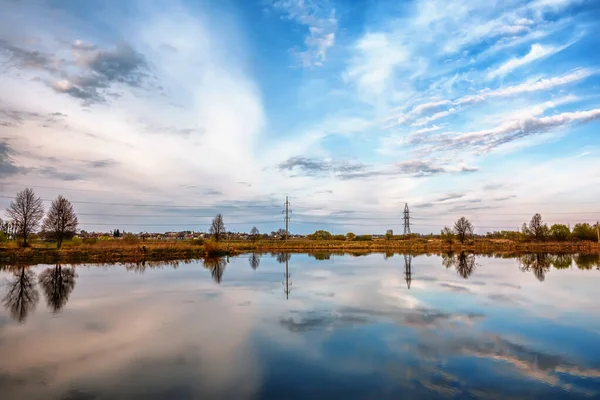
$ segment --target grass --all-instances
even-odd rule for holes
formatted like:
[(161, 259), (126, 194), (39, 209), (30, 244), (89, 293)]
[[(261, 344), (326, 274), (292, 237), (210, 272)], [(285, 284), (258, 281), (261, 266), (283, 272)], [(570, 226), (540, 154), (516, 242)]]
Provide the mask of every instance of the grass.
[(479, 253), (566, 252), (600, 253), (600, 244), (592, 242), (520, 242), (497, 239), (476, 239), (464, 244), (455, 241), (451, 243), (437, 239), (386, 240), (358, 241), (312, 240), (304, 239), (244, 241), (228, 241), (216, 242), (212, 240), (200, 241), (179, 240), (169, 241), (149, 240), (143, 241), (130, 239), (126, 240), (73, 240), (64, 242), (61, 249), (56, 249), (56, 244), (36, 241), (28, 248), (19, 248), (15, 242), (0, 243), (0, 261), (7, 264), (24, 262), (33, 263), (78, 262), (115, 262), (147, 260), (169, 260), (224, 256), (248, 252), (270, 252), (347, 253), (356, 255), (367, 254), (371, 252), (421, 254), (426, 253), (437, 253), (453, 251), (466, 251)]

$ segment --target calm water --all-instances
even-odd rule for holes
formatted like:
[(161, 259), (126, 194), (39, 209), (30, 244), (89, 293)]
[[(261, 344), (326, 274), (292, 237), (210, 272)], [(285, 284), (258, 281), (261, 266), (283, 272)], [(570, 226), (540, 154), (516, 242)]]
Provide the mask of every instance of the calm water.
[(384, 258), (381, 253), (361, 257), (293, 254), (287, 262), (290, 278), (285, 282), (286, 255), (246, 256), (209, 262), (97, 266), (91, 265), (14, 268), (1, 272), (3, 306), (0, 310), (0, 399), (69, 399), (344, 398), (501, 398), (600, 398), (600, 274), (597, 257), (532, 255), (517, 259), (429, 256)]

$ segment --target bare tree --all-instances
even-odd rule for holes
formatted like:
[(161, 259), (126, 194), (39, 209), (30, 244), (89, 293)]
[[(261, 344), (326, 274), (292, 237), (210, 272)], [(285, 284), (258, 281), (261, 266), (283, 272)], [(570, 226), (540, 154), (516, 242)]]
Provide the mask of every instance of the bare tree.
[(530, 236), (539, 241), (544, 240), (546, 233), (548, 229), (547, 225), (543, 223), (541, 215), (537, 212), (532, 218), (529, 224), (528, 231)]
[(213, 219), (210, 228), (210, 232), (214, 237), (217, 242), (225, 232), (225, 228), (223, 220), (222, 214), (218, 213)]
[(23, 245), (25, 248), (28, 244), (26, 239), (33, 233), (34, 233), (43, 217), (44, 211), (41, 198), (37, 197), (32, 189), (26, 188), (18, 193), (15, 199), (10, 204), (6, 212), (11, 219), (16, 223), (18, 235), (23, 238)]
[(257, 240), (258, 236), (259, 236), (259, 232), (258, 228), (254, 227), (253, 227), (250, 232), (251, 237), (253, 241)]
[(45, 294), (47, 304), (55, 313), (59, 311), (65, 306), (68, 301), (68, 299), (75, 286), (75, 280), (77, 276), (75, 272), (74, 268), (64, 268), (58, 263), (55, 268), (48, 268), (40, 273), (38, 281)]
[(464, 217), (459, 218), (454, 225), (454, 232), (458, 237), (461, 243), (464, 243), (465, 239), (472, 236), (474, 228), (471, 222)]
[(23, 266), (13, 272), (14, 280), (6, 282), (7, 288), (3, 301), (4, 305), (9, 309), (12, 317), (20, 323), (24, 322), (31, 311), (35, 310), (39, 297), (38, 292), (36, 288), (35, 273), (27, 267)]
[(57, 242), (57, 248), (61, 247), (62, 243), (65, 238), (71, 238), (75, 235), (78, 224), (78, 220), (72, 205), (68, 200), (61, 195), (60, 195), (52, 202), (42, 226), (43, 231), (51, 238)]

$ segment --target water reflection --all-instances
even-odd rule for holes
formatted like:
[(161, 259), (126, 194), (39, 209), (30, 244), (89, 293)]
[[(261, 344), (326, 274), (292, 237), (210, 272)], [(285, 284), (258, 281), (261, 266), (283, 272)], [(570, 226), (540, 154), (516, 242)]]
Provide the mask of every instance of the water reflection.
[(467, 279), (471, 276), (475, 269), (476, 264), (475, 261), (475, 254), (462, 251), (458, 254), (451, 252), (442, 255), (442, 263), (446, 268), (450, 268), (454, 267), (459, 275), (464, 279)]
[(203, 262), (204, 267), (210, 269), (212, 278), (216, 283), (220, 284), (222, 281), (224, 271), (227, 265), (228, 261), (225, 257), (206, 258)]
[(276, 259), (278, 263), (282, 264), (291, 259), (291, 253), (282, 252), (280, 253), (276, 253)]
[[(5, 317), (14, 313), (0, 308), (0, 391), (2, 399), (89, 398), (252, 398), (279, 399), (285, 384), (286, 398), (585, 398), (597, 398), (600, 394), (600, 317), (596, 295), (600, 272), (566, 267), (575, 259), (592, 267), (598, 258), (560, 255), (528, 256), (529, 273), (523, 273), (514, 256), (478, 257), (456, 253), (441, 258), (404, 255), (404, 272), (394, 259), (385, 261), (380, 253), (359, 258), (347, 256), (336, 258), (335, 265), (301, 254), (279, 257), (258, 257), (260, 268), (247, 270), (252, 257), (209, 259), (173, 269), (148, 271), (150, 263), (116, 265), (112, 268), (78, 267), (71, 279), (65, 266), (13, 267), (0, 274), (0, 279), (9, 278), (11, 289), (19, 278), (31, 294), (37, 282), (51, 309), (72, 308), (57, 318), (49, 313), (30, 313), (26, 323), (19, 326)], [(532, 273), (539, 260), (550, 260), (556, 269), (540, 285)], [(291, 267), (302, 290), (292, 294)], [(217, 288), (214, 282), (222, 282), (227, 267), (227, 284)], [(406, 283), (410, 290), (396, 290)], [(170, 264), (154, 263), (155, 269)]]
[(405, 253), (404, 257), (405, 265), (405, 278), (407, 285), (408, 289), (410, 289), (412, 278), (412, 265), (411, 267), (412, 259), (412, 255), (406, 255)]
[(3, 299), (3, 303), (10, 312), (11, 316), (20, 323), (24, 323), (29, 315), (35, 308), (39, 299), (39, 295), (36, 286), (36, 274), (28, 267), (22, 266), (20, 267), (15, 267), (13, 271), (13, 278), (6, 281), (6, 293)]
[(47, 268), (39, 274), (39, 283), (45, 295), (48, 307), (54, 312), (58, 312), (67, 304), (69, 296), (74, 289), (77, 276), (75, 272), (74, 268), (64, 268), (59, 263), (53, 268)]
[(533, 271), (534, 274), (539, 281), (542, 282), (545, 280), (546, 273), (549, 271), (552, 264), (552, 258), (549, 254), (543, 253), (536, 253), (532, 254), (525, 254), (519, 258), (520, 267), (523, 272)]
[(260, 256), (256, 253), (252, 253), (250, 257), (249, 258), (249, 263), (252, 269), (255, 270), (259, 267), (260, 263)]
[(292, 284), (291, 279), (290, 281), (291, 276), (289, 273), (289, 259), (291, 258), (286, 258), (285, 265), (285, 281), (283, 282), (285, 285), (284, 293), (286, 294), (286, 299), (289, 299), (289, 295), (291, 291), (290, 287)]

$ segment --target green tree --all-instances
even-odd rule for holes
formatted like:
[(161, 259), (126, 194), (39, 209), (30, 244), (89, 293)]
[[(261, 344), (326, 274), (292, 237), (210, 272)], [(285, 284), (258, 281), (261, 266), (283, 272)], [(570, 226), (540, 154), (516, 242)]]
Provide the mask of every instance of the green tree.
[(578, 223), (573, 227), (572, 238), (583, 241), (597, 241), (597, 232), (595, 228), (588, 223)]
[(448, 243), (452, 243), (454, 237), (454, 233), (453, 232), (449, 227), (445, 227), (441, 230), (440, 235), (441, 239), (447, 242)]
[(529, 224), (528, 228), (528, 232), (531, 238), (537, 241), (543, 241), (548, 234), (548, 229), (547, 224), (543, 223), (541, 215), (537, 212), (532, 218)]
[(352, 232), (348, 232), (346, 235), (346, 239), (350, 241), (355, 239), (356, 237), (356, 235)]
[(569, 229), (566, 225), (562, 224), (555, 224), (550, 227), (550, 231), (549, 231), (551, 239), (558, 241), (566, 241), (570, 239), (571, 235), (571, 233)]
[(388, 229), (386, 232), (385, 237), (386, 240), (391, 240), (393, 237), (393, 231), (392, 229)]

